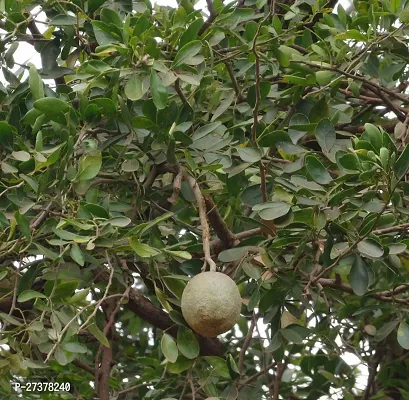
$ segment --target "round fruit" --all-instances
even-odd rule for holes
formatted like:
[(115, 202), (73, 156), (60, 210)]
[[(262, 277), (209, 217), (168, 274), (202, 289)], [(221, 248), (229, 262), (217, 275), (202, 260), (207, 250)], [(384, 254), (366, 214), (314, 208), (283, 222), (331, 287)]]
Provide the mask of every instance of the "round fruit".
[(241, 303), (241, 299), (239, 291), (236, 284), (231, 278), (224, 274), (219, 272), (204, 272), (197, 275), (190, 280), (184, 290), (181, 301), (181, 307), (183, 315), (186, 321), (193, 330), (206, 337), (214, 337), (222, 333), (229, 331), (237, 322), (240, 315)]

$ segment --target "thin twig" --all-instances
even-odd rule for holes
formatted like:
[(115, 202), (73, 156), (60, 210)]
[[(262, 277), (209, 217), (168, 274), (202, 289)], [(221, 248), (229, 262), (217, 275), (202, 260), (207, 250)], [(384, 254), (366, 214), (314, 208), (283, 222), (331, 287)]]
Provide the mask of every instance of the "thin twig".
[(253, 313), (249, 329), (242, 347), (239, 357), (238, 369), (241, 375), (243, 375), (243, 370), (246, 352), (251, 342), (253, 334), (256, 324), (257, 321), (254, 312)]
[(202, 236), (204, 256), (205, 260), (202, 270), (203, 272), (206, 268), (207, 263), (210, 267), (210, 271), (216, 271), (217, 267), (216, 264), (211, 257), (210, 246), (210, 232), (206, 214), (206, 204), (197, 181), (191, 176), (188, 173), (184, 172), (184, 178), (188, 183), (194, 193), (199, 211), (199, 215), (202, 228)]

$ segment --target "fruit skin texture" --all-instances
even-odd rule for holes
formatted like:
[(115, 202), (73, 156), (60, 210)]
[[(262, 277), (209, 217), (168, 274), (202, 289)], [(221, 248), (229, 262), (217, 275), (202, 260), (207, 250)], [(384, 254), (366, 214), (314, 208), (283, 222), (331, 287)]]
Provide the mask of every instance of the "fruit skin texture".
[(233, 280), (225, 274), (218, 272), (203, 272), (192, 278), (188, 283), (182, 295), (181, 304), (182, 313), (189, 326), (195, 331), (203, 336), (210, 337), (215, 337), (220, 334), (229, 331), (237, 322), (240, 315), (241, 305), (241, 297), (237, 286)]

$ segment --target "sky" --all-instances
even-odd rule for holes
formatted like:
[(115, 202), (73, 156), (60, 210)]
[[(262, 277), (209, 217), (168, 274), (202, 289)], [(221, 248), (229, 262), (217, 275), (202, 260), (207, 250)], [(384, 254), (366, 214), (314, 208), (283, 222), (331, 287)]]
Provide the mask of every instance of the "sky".
[[(26, 65), (29, 63), (33, 63), (39, 70), (41, 67), (41, 59), (39, 54), (35, 51), (33, 46), (24, 42), (19, 42), (19, 46), (14, 55), (14, 59), (16, 64), (12, 70), (13, 72), (18, 74), (23, 71), (21, 65)], [(345, 353), (342, 357), (347, 364), (351, 366), (358, 366), (360, 373), (358, 377), (356, 388), (365, 389), (368, 375), (368, 370), (366, 366), (362, 365), (358, 357), (350, 353)], [(161, 5), (173, 7), (177, 7), (177, 0), (159, 0), (151, 2)], [(260, 320), (258, 324), (259, 331), (262, 337), (266, 337), (266, 327)], [(206, 12), (206, 0), (200, 0), (195, 6), (196, 9), (201, 9)], [(350, 0), (340, 0), (338, 4), (340, 4), (346, 9), (350, 3)], [(37, 25), (40, 31), (43, 32), (47, 29), (47, 25), (39, 23)], [(42, 21), (46, 21), (46, 17), (45, 14), (39, 14), (37, 20)], [(51, 86), (54, 86), (54, 81), (44, 81)], [(0, 81), (5, 83), (2, 73), (0, 73)], [(334, 393), (330, 398), (335, 400), (338, 396)], [(312, 352), (319, 350), (319, 345), (316, 345)], [(23, 76), (23, 80), (29, 75), (26, 71)], [(336, 341), (338, 345), (342, 344), (339, 338)], [(238, 338), (242, 334), (237, 330)], [(38, 8), (33, 10), (34, 14), (38, 9)], [(320, 400), (326, 399), (326, 397), (322, 397)]]

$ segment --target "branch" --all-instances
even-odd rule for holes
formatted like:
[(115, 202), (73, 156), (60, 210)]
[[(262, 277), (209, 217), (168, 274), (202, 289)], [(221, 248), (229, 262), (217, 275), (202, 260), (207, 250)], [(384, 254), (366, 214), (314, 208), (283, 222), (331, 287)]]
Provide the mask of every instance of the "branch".
[(232, 82), (232, 84), (236, 94), (238, 103), (239, 102), (242, 102), (244, 99), (241, 93), (241, 91), (233, 71), (231, 63), (228, 61), (227, 61), (223, 64), (225, 64), (226, 68)]
[(230, 230), (223, 219), (219, 212), (218, 208), (212, 199), (209, 195), (203, 195), (207, 209), (209, 210), (207, 214), (211, 225), (219, 238), (227, 248), (232, 247), (238, 244), (239, 242), (235, 236)]
[(349, 73), (340, 69), (336, 67), (327, 67), (321, 63), (317, 63), (305, 61), (295, 61), (315, 68), (336, 72), (339, 73), (347, 77), (363, 82), (366, 87), (372, 91), (375, 89), (377, 91), (381, 91), (387, 94), (392, 97), (400, 100), (405, 103), (409, 103), (409, 99), (405, 96), (386, 88), (379, 85), (362, 76)]
[(267, 371), (274, 367), (276, 364), (276, 362), (274, 361), (265, 368), (254, 375), (250, 377), (245, 381), (243, 383), (239, 383), (238, 385), (243, 386), (247, 386), (247, 385), (255, 380), (262, 375), (266, 373), (264, 372)]
[(256, 326), (256, 317), (253, 311), (250, 327), (247, 334), (241, 350), (239, 358), (238, 369), (241, 375), (243, 374), (243, 370), (245, 358), (245, 355), (248, 348), (252, 339), (253, 334), (255, 326)]
[[(95, 360), (95, 377), (94, 381), (95, 389), (99, 396), (99, 400), (110, 400), (109, 389), (109, 380), (111, 372), (111, 366), (113, 353), (112, 348), (113, 342), (111, 339), (109, 348), (104, 346), (105, 345), (100, 344)], [(111, 328), (114, 336), (114, 328), (112, 325), (116, 313), (119, 309), (120, 301), (114, 310), (114, 304), (112, 300), (106, 304), (105, 308), (106, 314), (111, 316), (104, 329), (105, 335)], [(102, 352), (102, 359), (100, 367), (99, 365), (99, 357)], [(113, 315), (112, 321), (110, 320)]]
[(388, 234), (386, 233), (400, 232), (409, 231), (409, 223), (405, 223), (403, 224), (398, 225), (391, 227), (383, 228), (372, 231), (375, 235)]
[(193, 177), (186, 173), (184, 173), (184, 178), (188, 183), (194, 193), (199, 211), (199, 215), (202, 227), (203, 234), (202, 235), (204, 256), (205, 260), (202, 270), (204, 271), (206, 269), (206, 265), (209, 263), (210, 271), (216, 271), (217, 267), (215, 263), (211, 257), (210, 246), (210, 232), (206, 214), (206, 204), (201, 192), (200, 188), (197, 182)]
[(150, 188), (152, 186), (156, 179), (159, 174), (158, 170), (156, 165), (154, 164), (147, 177), (144, 183), (143, 184), (144, 189), (146, 190)]
[(180, 191), (181, 191), (181, 186), (182, 184), (183, 174), (181, 170), (175, 177), (173, 184), (173, 191), (172, 196), (168, 198), (168, 202), (172, 204), (176, 204), (177, 200), (178, 200)]
[(182, 103), (189, 106), (190, 108), (190, 104), (186, 98), (180, 86), (180, 79), (178, 78), (175, 82), (175, 89), (177, 93), (182, 101)]
[(31, 221), (30, 226), (31, 229), (35, 229), (39, 226), (40, 226), (42, 222), (46, 219), (48, 215), (53, 202), (54, 201), (50, 201), (45, 208), (38, 216), (38, 217)]
[(278, 400), (279, 398), (279, 392), (281, 380), (286, 366), (285, 363), (280, 363), (277, 368), (277, 371), (274, 382), (274, 391), (273, 400)]
[[(243, 240), (248, 238), (254, 236), (258, 235), (262, 233), (262, 229), (260, 228), (255, 228), (253, 229), (233, 234), (237, 240)], [(212, 254), (218, 255), (217, 254), (219, 253), (223, 250), (231, 247), (226, 247), (223, 241), (219, 239), (217, 239), (210, 242), (210, 247)]]
[(198, 34), (199, 34), (200, 37), (211, 25), (217, 16), (217, 15), (214, 9), (213, 4), (211, 0), (206, 0), (207, 6), (209, 12), (209, 16), (200, 29)]
[(90, 366), (77, 359), (74, 359), (72, 362), (72, 364), (81, 369), (87, 372), (88, 372), (93, 375), (95, 374), (94, 368), (93, 368)]
[[(343, 290), (341, 291), (351, 294), (355, 294), (351, 286), (341, 281), (338, 281), (335, 279), (319, 278), (316, 283), (320, 284), (323, 287), (329, 287), (334, 289)], [(386, 294), (395, 294), (402, 293), (403, 291), (402, 287), (398, 287), (399, 291), (395, 292), (385, 291), (374, 293), (369, 294), (368, 296), (378, 300), (386, 302), (390, 302), (402, 304), (409, 304), (409, 299), (403, 299), (391, 297)]]

